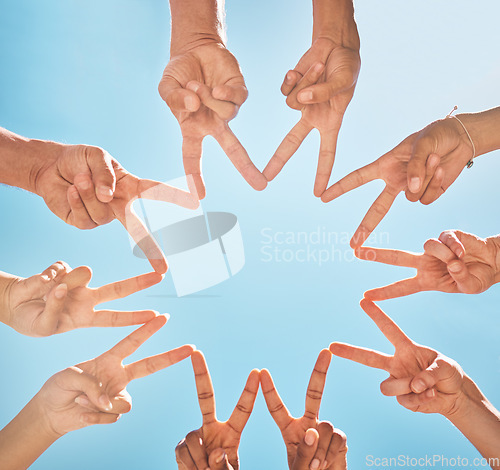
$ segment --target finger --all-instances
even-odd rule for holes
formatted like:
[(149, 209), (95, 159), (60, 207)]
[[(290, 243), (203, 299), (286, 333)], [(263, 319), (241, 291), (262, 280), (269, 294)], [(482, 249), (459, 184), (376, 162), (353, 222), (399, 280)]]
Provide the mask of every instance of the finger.
[(89, 326), (94, 327), (120, 327), (136, 325), (147, 323), (157, 316), (157, 312), (151, 310), (137, 311), (124, 311), (102, 310), (100, 311), (96, 311), (91, 323)]
[(326, 458), (326, 462), (323, 466), (323, 468), (330, 468), (333, 470), (347, 470), (347, 459), (346, 457), (348, 448), (347, 447), (347, 439), (345, 433), (339, 429), (335, 429), (328, 452)]
[(309, 68), (301, 79), (296, 85), (292, 91), (288, 95), (286, 101), (287, 105), (293, 109), (301, 110), (304, 106), (304, 103), (298, 101), (297, 98), (299, 92), (317, 82), (324, 71), (325, 65), (319, 62), (314, 64)]
[(194, 469), (205, 470), (209, 468), (208, 459), (207, 453), (205, 447), (201, 438), (198, 432), (194, 431), (188, 433), (186, 437), (186, 444), (188, 448), (191, 457), (195, 465)]
[(420, 200), (422, 204), (426, 205), (430, 204), (436, 200), (445, 192), (443, 187), (445, 174), (444, 169), (440, 166), (436, 171)]
[(397, 192), (392, 191), (386, 187), (368, 210), (360, 225), (357, 229), (350, 242), (350, 245), (353, 249), (361, 246), (386, 215), (397, 196)]
[(197, 467), (192, 458), (184, 438), (178, 445), (175, 450), (176, 460), (179, 466), (179, 470), (198, 470)]
[(411, 389), (408, 393), (412, 392), (418, 394), (425, 392), (427, 390), (431, 389), (440, 382), (452, 379), (454, 375), (460, 375), (460, 372), (444, 358), (436, 358), (436, 360), (428, 367), (413, 377), (410, 385)]
[(152, 180), (141, 179), (139, 182), (139, 190), (137, 196), (144, 199), (168, 202), (189, 209), (195, 209), (199, 207), (199, 202), (197, 194), (194, 192), (182, 190), (169, 185)]
[(300, 103), (305, 104), (323, 103), (333, 98), (338, 94), (348, 89), (353, 86), (354, 82), (352, 75), (349, 77), (344, 74), (337, 74), (335, 78), (330, 79), (324, 83), (314, 84), (304, 89), (298, 94), (297, 98)]
[(290, 470), (305, 470), (310, 468), (311, 461), (312, 461), (317, 448), (319, 437), (318, 433), (315, 429), (311, 428), (306, 431), (303, 440), (299, 444), (297, 448), (297, 453)]
[(66, 263), (59, 261), (46, 268), (41, 274), (40, 273), (25, 279), (22, 282), (26, 290), (26, 297), (30, 299), (43, 298), (46, 300), (46, 296), (55, 285), (63, 279), (66, 272), (72, 270)]
[(360, 303), (361, 307), (375, 323), (380, 330), (389, 341), (396, 347), (402, 344), (407, 344), (412, 342), (406, 335), (392, 319), (379, 308), (376, 304), (369, 300), (363, 299)]
[(113, 212), (110, 206), (101, 202), (97, 197), (96, 190), (90, 174), (81, 173), (74, 176), (74, 184), (87, 211), (92, 220), (98, 225), (103, 225), (111, 222), (114, 218)]
[(252, 188), (259, 191), (263, 190), (267, 185), (267, 179), (254, 165), (243, 146), (231, 130), (228, 127), (220, 133), (214, 135), (214, 137), (235, 167)]
[(227, 455), (223, 449), (219, 448), (212, 451), (209, 458), (209, 466), (210, 470), (233, 470), (233, 468), (229, 462)]
[(311, 419), (317, 419), (319, 415), (319, 411), (320, 407), (328, 370), (331, 360), (331, 352), (327, 349), (323, 349), (319, 355), (315, 365), (309, 382), (306, 394), (305, 409), (304, 416)]
[(409, 201), (414, 202), (418, 201), (423, 195), (426, 191), (433, 178), (441, 160), (439, 156), (435, 154), (431, 154), (427, 160), (426, 165), (426, 175), (422, 185), (421, 186), (419, 191), (415, 193), (411, 192), (407, 186), (405, 193), (406, 196)]
[(92, 277), (92, 271), (90, 267), (86, 266), (79, 266), (71, 271), (62, 278), (62, 280), (68, 287), (68, 291), (72, 290), (79, 287), (87, 287)]
[(117, 357), (121, 360), (129, 356), (137, 350), (143, 343), (164, 326), (168, 318), (166, 315), (159, 315), (144, 325), (137, 329), (118, 343), (105, 354), (111, 355)]
[(317, 427), (317, 430), (319, 434), (319, 439), (317, 449), (313, 459), (310, 465), (310, 470), (317, 470), (322, 468), (326, 468), (324, 465), (326, 458), (327, 453), (330, 446), (331, 440), (333, 436), (334, 431), (334, 427), (331, 423), (326, 421), (321, 421)]
[(416, 394), (412, 393), (404, 395), (398, 396), (397, 399), (398, 403), (399, 403), (406, 408), (412, 411), (418, 411), (421, 405), (427, 404), (431, 401), (436, 397), (436, 393), (434, 389), (430, 389), (425, 392), (420, 394)]
[(283, 140), (263, 171), (263, 173), (267, 180), (270, 181), (274, 179), (297, 150), (312, 129), (309, 125), (305, 124), (302, 118), (292, 129)]
[[(62, 276), (71, 271), (70, 266), (66, 263), (62, 261), (57, 261), (47, 268), (39, 275), (34, 276), (30, 278), (26, 279), (26, 281), (33, 279), (35, 285), (38, 287), (39, 285), (40, 276), (42, 277), (41, 281), (56, 281)], [(32, 283), (27, 282), (28, 287)]]
[(221, 100), (231, 102), (237, 105), (237, 106), (241, 106), (246, 100), (248, 96), (248, 91), (245, 85), (240, 85), (236, 86), (228, 85), (222, 85), (220, 86), (216, 86), (212, 91), (212, 95), (214, 99)]
[(325, 191), (329, 182), (335, 158), (338, 133), (333, 131), (330, 131), (325, 133), (321, 133), (321, 138), (319, 154), (318, 164), (314, 188), (314, 195), (320, 198)]
[(64, 306), (68, 291), (68, 286), (64, 283), (56, 286), (51, 290), (47, 296), (45, 307), (42, 313), (35, 321), (35, 331), (41, 336), (49, 336), (56, 333), (58, 325)]
[(419, 193), (426, 175), (426, 164), (429, 157), (434, 152), (435, 142), (434, 138), (427, 136), (422, 137), (417, 137), (412, 152), (407, 169), (407, 181), (408, 189), (413, 193)]
[(126, 297), (132, 294), (150, 287), (157, 284), (163, 280), (163, 275), (156, 272), (152, 272), (144, 274), (135, 277), (120, 281), (111, 283), (98, 288), (95, 290), (98, 301), (97, 303), (101, 303)]
[(448, 272), (457, 285), (458, 290), (463, 293), (472, 294), (480, 293), (487, 289), (490, 286), (484, 286), (480, 280), (471, 273), (467, 265), (461, 260), (455, 260), (447, 264)]
[[(113, 166), (113, 159), (109, 153), (97, 147), (87, 147), (86, 149), (87, 163), (90, 170), (93, 184), (97, 198), (102, 203), (108, 203), (113, 199), (116, 183), (116, 178)], [(76, 176), (75, 178), (75, 185), (76, 183)]]
[(410, 252), (398, 250), (367, 247), (360, 247), (355, 250), (355, 256), (363, 260), (373, 261), (389, 265), (413, 268), (417, 268), (418, 255)]
[(117, 217), (132, 238), (148, 259), (151, 265), (156, 272), (160, 274), (164, 274), (167, 271), (168, 267), (165, 257), (154, 237), (151, 235), (141, 219), (137, 215), (134, 210), (131, 201), (127, 207), (123, 216), (121, 214)]
[(378, 160), (372, 163), (354, 171), (343, 178), (334, 184), (323, 193), (321, 197), (321, 200), (326, 203), (331, 201), (346, 193), (378, 178), (379, 178), (378, 171)]
[(255, 369), (251, 371), (251, 372), (247, 380), (245, 387), (235, 408), (228, 421), (228, 423), (234, 431), (241, 434), (252, 412), (259, 388), (260, 382), (260, 371)]
[(83, 425), (87, 426), (99, 424), (111, 424), (116, 422), (120, 418), (121, 414), (116, 414), (97, 412), (87, 412), (80, 415), (80, 421)]
[(454, 230), (448, 230), (442, 232), (439, 237), (439, 240), (452, 250), (458, 258), (462, 258), (466, 253), (465, 247), (457, 235)]
[[(126, 392), (125, 392), (127, 396), (121, 396), (123, 395), (113, 397), (110, 401), (113, 414), (122, 414), (130, 412), (132, 405), (132, 401), (130, 395)], [(97, 412), (101, 410), (91, 402), (85, 394), (82, 394), (75, 398), (75, 403), (89, 410)]]
[(163, 76), (159, 86), (159, 92), (162, 98), (174, 113), (185, 112), (195, 112), (201, 107), (201, 101), (195, 92), (183, 88), (178, 81), (170, 77)]
[(215, 399), (213, 387), (207, 364), (203, 354), (201, 351), (195, 351), (191, 356), (191, 358), (195, 379), (199, 404), (203, 419), (203, 425), (207, 425), (216, 421)]
[(380, 384), (380, 389), (382, 394), (386, 396), (397, 396), (407, 394), (412, 392), (410, 385), (413, 377), (407, 377), (398, 379), (391, 376)]
[(260, 374), (261, 385), (266, 404), (271, 415), (280, 430), (283, 431), (290, 423), (293, 419), (283, 402), (277, 391), (270, 373), (265, 369), (263, 369)]
[(78, 392), (83, 392), (89, 400), (97, 409), (108, 412), (112, 410), (112, 404), (109, 397), (105, 391), (101, 382), (94, 376), (86, 373), (76, 366), (75, 367), (71, 367), (54, 376), (57, 384), (62, 390)]
[(364, 293), (365, 298), (371, 301), (379, 301), (401, 297), (411, 295), (422, 291), (423, 290), (416, 276), (414, 277), (392, 283), (392, 284), (382, 287), (369, 290)]
[(133, 380), (147, 376), (171, 366), (188, 358), (193, 352), (195, 348), (191, 345), (185, 345), (164, 353), (149, 357), (125, 366), (129, 379)]
[(212, 89), (206, 85), (196, 81), (190, 81), (186, 86), (187, 89), (192, 91), (197, 94), (202, 103), (208, 108), (215, 112), (222, 120), (227, 121), (233, 119), (236, 115), (239, 108), (240, 107), (231, 102), (215, 99), (212, 94)]
[(284, 79), (281, 89), (282, 94), (286, 96), (290, 94), (290, 93), (301, 79), (303, 75), (299, 72), (295, 70), (292, 70), (288, 71)]
[(392, 356), (375, 351), (367, 348), (363, 348), (343, 343), (335, 342), (330, 345), (330, 350), (332, 354), (364, 365), (370, 367), (384, 370), (388, 370)]
[(438, 240), (434, 239), (428, 239), (424, 244), (424, 251), (426, 255), (432, 256), (445, 263), (448, 263), (457, 258), (456, 254), (447, 246), (442, 242)]
[(67, 223), (76, 227), (84, 230), (91, 229), (97, 227), (97, 225), (91, 218), (87, 211), (78, 191), (78, 189), (73, 185), (68, 188), (67, 193), (67, 199), (71, 210), (67, 218)]
[(195, 136), (195, 137), (183, 135), (182, 154), (183, 152), (183, 162), (185, 174), (192, 177), (196, 188), (197, 194), (200, 200), (204, 198), (206, 194), (206, 190), (202, 175), (201, 163), (202, 155), (202, 138)]

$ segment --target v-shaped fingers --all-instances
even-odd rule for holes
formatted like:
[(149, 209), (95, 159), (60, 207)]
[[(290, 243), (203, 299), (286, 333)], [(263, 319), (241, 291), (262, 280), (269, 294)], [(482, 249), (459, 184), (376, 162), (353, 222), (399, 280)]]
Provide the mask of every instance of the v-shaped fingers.
[(265, 369), (261, 371), (260, 376), (261, 386), (266, 404), (271, 415), (281, 432), (283, 432), (286, 428), (294, 419), (290, 414), (283, 402), (275, 386), (272, 378), (269, 372)]
[(305, 404), (305, 410), (304, 417), (311, 419), (318, 419), (320, 407), (328, 370), (331, 360), (331, 352), (327, 349), (323, 349), (320, 353), (316, 362), (307, 388)]
[(243, 430), (252, 412), (259, 388), (260, 382), (260, 371), (253, 369), (250, 374), (245, 385), (245, 387), (235, 408), (228, 421), (228, 423), (236, 432), (241, 433)]
[(364, 365), (370, 367), (384, 370), (388, 370), (390, 366), (390, 361), (393, 357), (386, 354), (366, 348), (364, 348), (343, 343), (335, 342), (330, 345), (330, 350), (332, 354)]
[(195, 351), (191, 357), (192, 364), (194, 373), (197, 392), (200, 409), (203, 417), (203, 425), (206, 425), (216, 421), (216, 412), (214, 390), (206, 361), (202, 351)]

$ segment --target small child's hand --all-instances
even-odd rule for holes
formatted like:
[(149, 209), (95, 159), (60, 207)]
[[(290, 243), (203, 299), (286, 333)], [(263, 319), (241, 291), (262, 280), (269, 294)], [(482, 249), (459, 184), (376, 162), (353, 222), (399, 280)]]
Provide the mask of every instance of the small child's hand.
[(87, 287), (92, 275), (91, 269), (83, 265), (73, 270), (63, 262), (56, 262), (42, 273), (28, 278), (14, 278), (7, 289), (7, 314), (4, 322), (22, 334), (38, 337), (66, 332), (77, 328), (98, 327), (115, 327), (142, 324), (155, 318), (155, 312), (150, 310), (128, 312), (109, 310), (94, 310), (95, 305), (127, 296), (156, 284), (162, 280), (162, 275), (152, 272), (96, 288)]

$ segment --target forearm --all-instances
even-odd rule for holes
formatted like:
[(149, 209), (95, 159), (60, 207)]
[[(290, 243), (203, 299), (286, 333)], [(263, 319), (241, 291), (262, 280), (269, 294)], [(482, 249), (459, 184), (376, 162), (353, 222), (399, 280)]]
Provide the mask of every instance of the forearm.
[(492, 108), (492, 109), (477, 113), (467, 113), (456, 115), (461, 120), (468, 131), (474, 144), (476, 151), (476, 157), (495, 150), (500, 149), (500, 107)]
[(486, 238), (486, 244), (491, 254), (491, 259), (493, 260), (492, 265), (495, 272), (494, 283), (500, 283), (500, 234)]
[(59, 436), (45, 426), (43, 414), (36, 402), (37, 398), (35, 396), (23, 409), (5, 428), (0, 431), (0, 468), (3, 470), (18, 470), (28, 468)]
[(355, 50), (359, 50), (360, 44), (357, 28), (354, 17), (354, 9), (353, 0), (313, 0), (313, 42), (320, 37), (330, 39), (338, 44)]
[(463, 399), (457, 408), (448, 418), (476, 448), (485, 459), (488, 459), (490, 466), (496, 470), (500, 470), (500, 414), (486, 398), (474, 382), (466, 376), (465, 381)]
[(208, 41), (214, 41), (225, 45), (225, 19), (224, 0), (170, 0), (171, 20), (171, 56), (205, 43)]
[(15, 186), (36, 193), (36, 179), (41, 167), (50, 155), (52, 155), (57, 144), (50, 142), (25, 138), (0, 127), (0, 183)]

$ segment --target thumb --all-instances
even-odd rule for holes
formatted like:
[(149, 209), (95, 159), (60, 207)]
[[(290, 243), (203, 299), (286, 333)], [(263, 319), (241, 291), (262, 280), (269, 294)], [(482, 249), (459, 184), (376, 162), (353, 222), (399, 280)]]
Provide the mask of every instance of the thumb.
[(96, 196), (99, 201), (103, 203), (108, 203), (113, 199), (116, 183), (116, 178), (113, 163), (113, 159), (108, 152), (98, 147), (89, 147), (85, 148), (86, 160), (91, 173), (92, 180), (94, 184)]
[(211, 452), (209, 458), (209, 462), (210, 470), (233, 470), (233, 468), (229, 462), (227, 455), (223, 449), (219, 448)]
[(305, 433), (303, 441), (298, 445), (297, 453), (292, 466), (290, 470), (309, 470), (310, 465), (315, 455), (318, 445), (319, 435), (316, 429), (310, 428)]
[(461, 260), (456, 260), (456, 259), (447, 264), (447, 268), (450, 275), (457, 285), (458, 290), (463, 293), (472, 294), (479, 293), (485, 290), (482, 285), (479, 279), (471, 274), (466, 264)]
[(58, 285), (51, 290), (47, 296), (45, 307), (40, 316), (36, 319), (35, 332), (41, 336), (49, 336), (56, 333), (59, 321), (64, 305), (68, 291), (68, 286), (64, 283)]
[(426, 169), (428, 157), (433, 154), (436, 146), (435, 144), (435, 140), (432, 136), (426, 135), (422, 137), (417, 137), (408, 163), (407, 172), (407, 182), (408, 188), (411, 193), (417, 193), (421, 190), (426, 174)]
[(198, 96), (193, 91), (183, 88), (178, 81), (170, 77), (164, 77), (161, 81), (158, 89), (161, 96), (174, 114), (180, 112), (195, 112), (199, 109), (201, 102)]
[(443, 359), (436, 359), (428, 368), (422, 371), (415, 376), (410, 383), (410, 387), (413, 393), (420, 394), (427, 390), (432, 389), (439, 382), (448, 378), (452, 375), (453, 371), (449, 363)]

